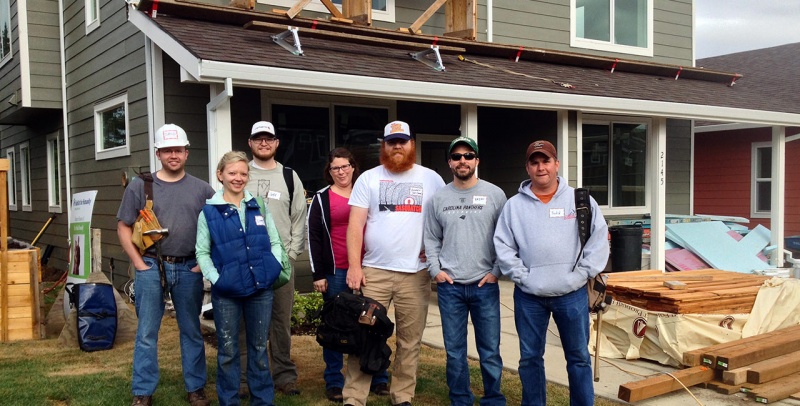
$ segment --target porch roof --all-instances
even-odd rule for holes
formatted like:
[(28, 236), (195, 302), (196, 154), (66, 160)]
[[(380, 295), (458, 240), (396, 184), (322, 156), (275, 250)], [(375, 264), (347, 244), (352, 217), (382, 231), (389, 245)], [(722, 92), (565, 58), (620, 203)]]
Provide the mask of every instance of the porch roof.
[[(788, 99), (799, 97), (789, 92), (766, 89), (756, 81), (748, 81), (747, 65), (742, 67), (743, 76), (732, 86), (721, 82), (674, 76), (681, 67), (662, 66), (661, 72), (675, 71), (668, 76), (597, 68), (521, 59), (516, 63), (512, 54), (503, 57), (444, 51), (441, 57), (446, 70), (439, 72), (411, 58), (407, 49), (400, 49), (390, 41), (362, 43), (299, 34), (304, 55), (297, 57), (272, 41), (271, 36), (278, 32), (260, 32), (235, 24), (172, 16), (161, 13), (154, 19), (139, 11), (131, 9), (129, 19), (199, 82), (220, 82), (230, 77), (235, 85), (242, 86), (387, 98), (530, 108), (579, 110), (585, 112), (668, 117), (792, 126), (800, 125), (800, 113)], [(458, 60), (462, 54), (467, 60)]]

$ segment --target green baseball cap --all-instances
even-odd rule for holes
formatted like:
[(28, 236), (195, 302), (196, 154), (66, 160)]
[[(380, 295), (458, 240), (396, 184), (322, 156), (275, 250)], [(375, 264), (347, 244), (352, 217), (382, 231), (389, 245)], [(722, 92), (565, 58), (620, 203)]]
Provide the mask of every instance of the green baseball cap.
[(448, 149), (448, 153), (451, 153), (455, 146), (459, 144), (465, 144), (473, 150), (477, 155), (479, 152), (476, 140), (466, 137), (458, 137), (451, 142)]

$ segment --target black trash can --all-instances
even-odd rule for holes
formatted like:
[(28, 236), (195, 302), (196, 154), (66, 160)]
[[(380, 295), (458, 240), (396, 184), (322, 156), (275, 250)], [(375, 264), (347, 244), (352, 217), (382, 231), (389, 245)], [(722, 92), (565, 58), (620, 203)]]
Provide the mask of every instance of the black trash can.
[(642, 246), (643, 230), (642, 225), (618, 225), (609, 227), (609, 231), (611, 239), (610, 255), (611, 257), (611, 272), (621, 272), (641, 269)]

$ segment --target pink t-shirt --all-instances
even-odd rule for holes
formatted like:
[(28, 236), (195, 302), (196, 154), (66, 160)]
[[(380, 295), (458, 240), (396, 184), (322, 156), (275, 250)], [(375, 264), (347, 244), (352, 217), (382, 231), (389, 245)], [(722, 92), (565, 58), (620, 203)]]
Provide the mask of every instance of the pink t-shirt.
[(349, 265), (347, 253), (346, 237), (350, 213), (349, 198), (341, 196), (329, 190), (330, 211), (331, 223), (331, 240), (332, 248), (335, 260), (335, 267), (341, 269), (347, 269)]

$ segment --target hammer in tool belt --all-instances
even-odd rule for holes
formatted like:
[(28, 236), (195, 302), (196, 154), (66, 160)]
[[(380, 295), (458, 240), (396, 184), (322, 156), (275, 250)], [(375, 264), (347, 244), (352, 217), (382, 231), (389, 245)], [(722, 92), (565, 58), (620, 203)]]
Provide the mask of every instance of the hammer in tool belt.
[(141, 234), (150, 236), (153, 241), (156, 248), (156, 254), (161, 286), (162, 287), (163, 299), (165, 302), (169, 300), (169, 293), (167, 287), (166, 276), (162, 257), (161, 246), (162, 240), (169, 235), (169, 230), (165, 227), (160, 229), (154, 229), (146, 231)]

